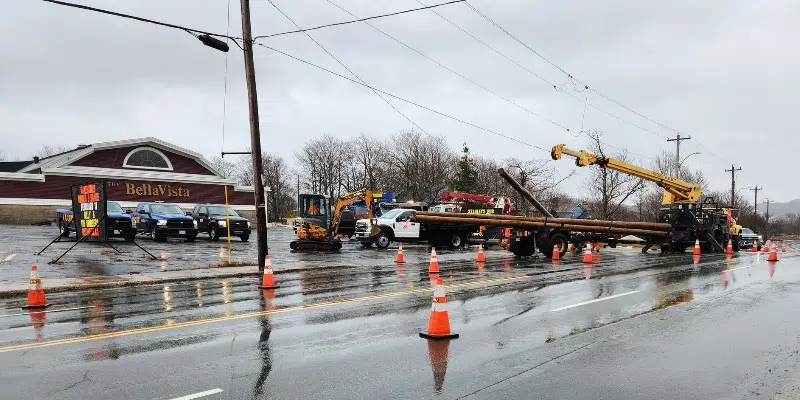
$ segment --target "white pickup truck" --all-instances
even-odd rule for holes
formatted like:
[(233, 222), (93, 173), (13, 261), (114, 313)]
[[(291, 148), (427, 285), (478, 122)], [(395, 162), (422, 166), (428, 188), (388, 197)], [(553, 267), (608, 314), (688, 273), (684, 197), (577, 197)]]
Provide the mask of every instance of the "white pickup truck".
[[(369, 247), (374, 244), (379, 248), (385, 249), (393, 242), (411, 243), (416, 242), (427, 242), (434, 246), (447, 246), (451, 248), (457, 248), (467, 244), (467, 240), (473, 231), (477, 230), (478, 226), (441, 224), (424, 224), (412, 221), (415, 210), (399, 208), (388, 211), (380, 217), (375, 219), (361, 219), (356, 222), (355, 233), (355, 238), (361, 242), (362, 246)], [(369, 233), (372, 229), (372, 225), (376, 225), (379, 229), (376, 234), (369, 237)]]

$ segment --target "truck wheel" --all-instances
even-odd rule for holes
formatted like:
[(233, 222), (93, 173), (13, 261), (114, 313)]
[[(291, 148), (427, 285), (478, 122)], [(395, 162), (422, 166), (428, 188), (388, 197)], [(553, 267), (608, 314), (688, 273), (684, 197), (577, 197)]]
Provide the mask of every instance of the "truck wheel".
[(451, 235), (450, 235), (449, 239), (447, 243), (449, 247), (455, 249), (459, 248), (463, 245), (465, 241), (464, 238), (461, 233), (455, 233)]
[(125, 241), (130, 242), (134, 241), (136, 236), (135, 233), (133, 234), (125, 235), (124, 238)]
[(544, 256), (552, 257), (553, 250), (557, 245), (559, 248), (559, 254), (562, 258), (566, 254), (568, 247), (568, 241), (566, 237), (562, 234), (556, 234), (551, 237), (549, 244), (549, 252)]
[(160, 235), (157, 234), (156, 226), (152, 225), (150, 229), (150, 235), (152, 239), (152, 240), (160, 242), (166, 241), (166, 239), (164, 236)]
[(342, 244), (341, 241), (337, 240), (335, 240), (332, 244), (332, 250), (337, 251), (341, 249), (342, 248)]
[(369, 241), (365, 241), (360, 243), (363, 248), (370, 248), (372, 246), (373, 242)]
[(219, 241), (220, 237), (216, 226), (211, 226), (210, 230), (209, 231), (209, 237), (211, 241)]
[(195, 241), (196, 240), (196, 236), (187, 236), (186, 239), (186, 241), (190, 243)]
[(737, 236), (733, 237), (732, 238), (732, 243), (733, 251), (735, 252), (739, 252), (740, 250), (740, 244), (739, 237)]
[(242, 242), (247, 242), (249, 240), (249, 236), (251, 235), (247, 234), (249, 235), (241, 235), (240, 238)]
[(377, 247), (381, 249), (385, 249), (389, 247), (391, 240), (387, 232), (382, 230), (380, 233), (378, 233), (375, 239), (375, 243)]

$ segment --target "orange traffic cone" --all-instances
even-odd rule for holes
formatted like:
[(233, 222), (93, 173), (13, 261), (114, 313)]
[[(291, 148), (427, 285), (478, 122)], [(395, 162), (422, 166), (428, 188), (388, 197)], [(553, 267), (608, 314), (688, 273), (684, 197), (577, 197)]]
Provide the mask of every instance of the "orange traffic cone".
[(588, 242), (587, 244), (583, 255), (583, 263), (587, 263), (591, 264), (593, 262), (593, 258), (592, 253), (591, 246)]
[(404, 263), (404, 256), (403, 252), (402, 243), (400, 243), (397, 252), (396, 259), (396, 263)]
[(552, 260), (559, 260), (560, 258), (560, 246), (556, 245), (554, 247), (553, 245), (552, 256)]
[(696, 239), (696, 240), (693, 251), (693, 255), (701, 255), (701, 251), (700, 246), (699, 239)]
[(42, 287), (41, 281), (38, 270), (38, 266), (31, 266), (30, 278), (29, 282), (30, 286), (28, 294), (27, 305), (22, 308), (47, 308), (49, 305), (46, 301), (45, 293)]
[(599, 254), (600, 253), (600, 249), (601, 245), (600, 242), (594, 242), (593, 244), (594, 248), (594, 252)]
[(479, 262), (485, 262), (485, 255), (484, 250), (482, 245), (480, 246), (479, 247), (479, 252), (478, 252), (476, 261)]
[(571, 243), (569, 243), (568, 248), (568, 253), (566, 254), (571, 254), (574, 250), (574, 245)]
[(262, 285), (258, 288), (265, 289), (273, 289), (279, 287), (275, 281), (271, 264), (270, 256), (266, 254), (263, 276)]
[(771, 241), (769, 240), (768, 239), (766, 243), (763, 247), (762, 245), (762, 252), (764, 253), (768, 253), (770, 250), (771, 245)]
[(725, 254), (733, 255), (733, 250), (732, 241), (729, 239), (725, 252)]
[(458, 338), (459, 334), (453, 334), (450, 329), (449, 316), (446, 307), (445, 291), (442, 279), (438, 279), (434, 291), (432, 302), (432, 307), (426, 332), (419, 333), (420, 337), (431, 339), (453, 339)]
[(751, 252), (754, 254), (757, 254), (759, 252), (758, 249), (757, 241), (754, 241), (753, 244)]
[(778, 258), (777, 249), (777, 245), (773, 243), (772, 247), (770, 248), (770, 252), (767, 261), (775, 262), (779, 261)]
[(435, 248), (432, 248), (429, 265), (429, 273), (439, 273), (440, 271), (436, 253)]

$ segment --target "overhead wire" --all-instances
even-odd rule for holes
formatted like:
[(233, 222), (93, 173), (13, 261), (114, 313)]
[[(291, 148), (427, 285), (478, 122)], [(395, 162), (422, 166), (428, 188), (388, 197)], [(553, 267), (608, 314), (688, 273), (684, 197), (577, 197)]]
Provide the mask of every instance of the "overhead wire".
[[(307, 31), (303, 31), (299, 25), (275, 4), (273, 0), (267, 0), (271, 5), (288, 20), (299, 29), (312, 41), (342, 67), (346, 70), (356, 79), (362, 83), (366, 84), (366, 82), (329, 51), (319, 42), (310, 35)], [(400, 115), (413, 125), (424, 133), (430, 135), (427, 131), (414, 121), (385, 98), (377, 91), (373, 90), (373, 93), (376, 95)]]
[(382, 94), (433, 113), (472, 127), (513, 141), (549, 153), (550, 150), (501, 133), (478, 125), (421, 104), (394, 94), (369, 85), (326, 68), (267, 45), (262, 43), (254, 43), (259, 46), (318, 69), (356, 84), (378, 92)]
[[(222, 128), (221, 155), (225, 150), (225, 140), (226, 126), (227, 104), (227, 89), (228, 77), (229, 53), (225, 52), (224, 82), (223, 97), (223, 105)], [(227, 9), (227, 14), (226, 21), (227, 25), (226, 30), (226, 36), (228, 35), (230, 28), (230, 16), (231, 0), (228, 0)], [(226, 44), (230, 40), (226, 37)]]
[[(513, 59), (504, 53), (498, 50), (438, 12), (434, 10), (430, 10), (440, 18), (479, 43), (527, 72), (551, 86), (555, 90), (566, 94), (579, 101), (583, 102), (585, 106), (591, 107), (622, 122), (644, 131), (666, 138), (668, 137), (629, 121), (615, 114), (580, 98), (573, 93), (561, 90), (557, 85)], [(586, 84), (583, 89), (578, 89), (576, 84), (581, 82), (575, 82), (570, 75), (568, 83), (573, 83), (573, 87), (576, 92), (582, 92), (590, 89)], [(425, 5), (421, 0), (415, 0), (420, 4)], [(563, 83), (561, 86), (563, 89)]]
[(105, 14), (135, 20), (142, 22), (178, 29), (186, 31), (190, 33), (199, 33), (207, 35), (230, 39), (235, 41), (237, 40), (241, 40), (242, 38), (220, 34), (183, 26), (149, 19), (103, 9), (72, 3), (56, 0), (41, 0), (41, 1), (54, 4)]
[[(686, 133), (669, 126), (643, 114), (627, 106), (594, 88), (577, 78), (549, 59), (520, 39), (491, 18), (468, 1), (463, 3), (474, 12), (503, 32), (512, 39), (530, 51), (541, 59), (572, 79), (584, 84), (586, 88), (606, 100), (652, 123), (675, 133)], [(699, 146), (720, 160), (725, 161), (724, 159), (704, 146), (699, 141), (695, 141)]]
[[(368, 25), (377, 31), (406, 48), (428, 60), (457, 76), (467, 81), (473, 85), (521, 109), (553, 125), (565, 130), (569, 131), (570, 128), (530, 109), (482, 85), (425, 54), (419, 50), (411, 46), (389, 34), (370, 23), (365, 21), (364, 23)], [(357, 15), (349, 11), (331, 0), (326, 0), (327, 2), (348, 14), (357, 18)]]
[(266, 35), (257, 36), (253, 38), (255, 40), (268, 38), (290, 34), (313, 31), (314, 30), (330, 27), (343, 25), (375, 19), (404, 14), (412, 12), (440, 7), (457, 3), (465, 2), (467, 0), (455, 0), (432, 5), (426, 5), (423, 7), (411, 9), (385, 14), (352, 20), (322, 25), (316, 27), (303, 29), (299, 28), (296, 30), (277, 33)]

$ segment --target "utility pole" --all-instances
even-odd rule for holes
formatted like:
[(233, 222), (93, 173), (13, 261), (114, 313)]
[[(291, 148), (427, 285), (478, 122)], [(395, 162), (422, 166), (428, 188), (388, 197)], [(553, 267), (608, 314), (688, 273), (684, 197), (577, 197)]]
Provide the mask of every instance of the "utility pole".
[(769, 216), (770, 218), (769, 211), (769, 205), (771, 202), (771, 200), (769, 199), (765, 199), (764, 202), (766, 205), (766, 210), (765, 219), (767, 226), (769, 223)]
[(673, 141), (676, 142), (676, 151), (674, 167), (673, 175), (675, 178), (679, 178), (680, 154), (680, 145), (682, 141), (691, 139), (691, 136), (683, 137), (679, 134), (677, 134), (676, 138), (672, 139), (667, 139), (668, 143)]
[(757, 209), (758, 211), (758, 192), (764, 188), (756, 186), (757, 187), (748, 189), (754, 191), (754, 217), (758, 215)]
[(249, 0), (240, 0), (241, 8), (243, 50), (248, 98), (250, 129), (254, 179), (253, 179), (256, 214), (259, 271), (264, 272), (265, 259), (268, 254), (267, 229), (266, 206), (263, 177), (263, 165), (259, 122), (257, 92), (252, 46), (253, 46)]
[(301, 207), (300, 200), (300, 177), (298, 174), (297, 179), (297, 209), (298, 217), (300, 214)]
[(739, 171), (743, 168), (735, 168), (733, 164), (732, 163), (730, 170), (725, 169), (725, 172), (731, 172), (731, 179), (732, 177), (731, 186), (731, 209), (735, 209), (735, 173)]

